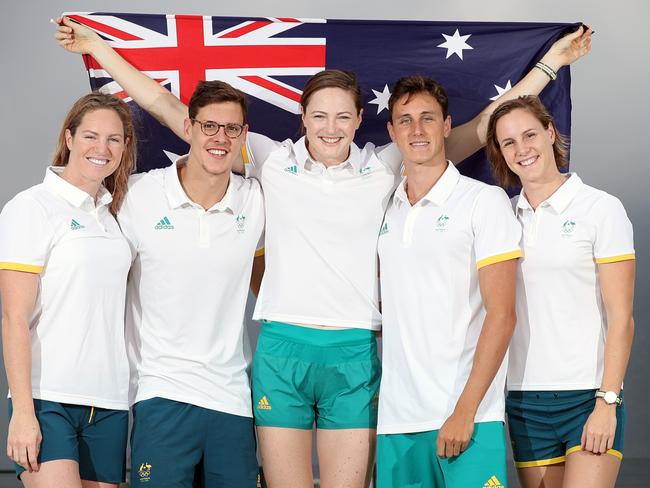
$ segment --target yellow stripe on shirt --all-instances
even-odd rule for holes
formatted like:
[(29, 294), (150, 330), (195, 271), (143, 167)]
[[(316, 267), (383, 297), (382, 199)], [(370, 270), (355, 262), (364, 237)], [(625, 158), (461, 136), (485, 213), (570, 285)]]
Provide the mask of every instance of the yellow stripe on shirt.
[(259, 257), (264, 255), (265, 253), (265, 249), (263, 248), (259, 248), (261, 249), (257, 249), (255, 253), (255, 257)]
[(635, 260), (635, 254), (631, 253), (633, 254), (627, 254), (609, 257), (601, 258), (596, 258), (595, 260), (597, 264), (604, 264), (617, 262), (629, 260)]
[(477, 262), (477, 268), (480, 269), (483, 267), (505, 261), (522, 257), (522, 250), (510, 251), (512, 252), (504, 253), (500, 254), (483, 259)]
[(9, 270), (27, 272), (32, 273), (39, 274), (43, 271), (44, 267), (42, 266), (29, 265), (25, 264), (17, 263), (4, 262), (0, 262), (0, 270), (2, 269)]

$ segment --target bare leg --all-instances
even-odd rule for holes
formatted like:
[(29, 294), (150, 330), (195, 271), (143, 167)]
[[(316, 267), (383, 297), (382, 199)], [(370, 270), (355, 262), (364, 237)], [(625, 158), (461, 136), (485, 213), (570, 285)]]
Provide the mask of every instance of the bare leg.
[(571, 453), (567, 457), (563, 488), (581, 488), (585, 487), (596, 488), (614, 488), (621, 462), (619, 458), (610, 454), (595, 454), (585, 451), (579, 451)]
[(257, 427), (257, 431), (262, 459), (262, 464), (267, 486), (271, 488), (313, 488), (312, 453), (312, 430), (271, 427)]
[(520, 468), (517, 470), (519, 481), (523, 488), (562, 488), (565, 467), (564, 463), (542, 466)]
[(26, 488), (81, 488), (82, 486), (79, 474), (79, 466), (77, 462), (73, 460), (54, 460), (41, 463), (39, 471), (30, 473), (26, 471), (21, 476), (21, 480)]
[(317, 447), (320, 471), (321, 488), (364, 488), (368, 486), (371, 478), (374, 461), (376, 438), (376, 429), (318, 429), (317, 434)]

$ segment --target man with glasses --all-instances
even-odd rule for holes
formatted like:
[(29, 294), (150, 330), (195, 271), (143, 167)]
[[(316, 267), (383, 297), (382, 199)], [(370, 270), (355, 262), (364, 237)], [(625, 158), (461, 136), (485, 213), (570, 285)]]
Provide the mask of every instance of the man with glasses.
[(244, 95), (226, 83), (214, 81), (199, 84), (189, 103), (189, 117), (184, 119), (184, 134), (191, 151), (170, 166), (131, 177), (127, 196), (117, 219), (130, 244), (134, 259), (129, 278), (127, 301), (127, 333), (132, 374), (131, 399), (134, 420), (131, 443), (131, 486), (164, 487), (191, 487), (198, 466), (205, 486), (225, 488), (256, 487), (258, 474), (249, 382), (247, 371), (250, 355), (243, 319), (253, 264), (264, 226), (264, 210), (261, 190), (256, 180), (243, 178), (231, 172), (233, 161), (239, 157), (246, 135), (246, 101)]

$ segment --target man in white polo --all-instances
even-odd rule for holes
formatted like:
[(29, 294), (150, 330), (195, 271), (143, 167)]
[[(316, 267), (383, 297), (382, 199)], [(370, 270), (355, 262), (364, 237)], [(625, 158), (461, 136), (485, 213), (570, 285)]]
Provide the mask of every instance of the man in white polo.
[(500, 189), (460, 175), (454, 165), (445, 158), (444, 141), (451, 131), (451, 120), (447, 112), (447, 96), (442, 87), (430, 78), (412, 76), (398, 80), (389, 102), (391, 114), (388, 131), (402, 153), (407, 176), (398, 187), (386, 214), (379, 238), (383, 324), (383, 372), (379, 405), (377, 465), (379, 488), (410, 486), (443, 487), (498, 487), (506, 484), (504, 420), (504, 391), (505, 368), (502, 364), (514, 327), (516, 259), (521, 256), (519, 242), (521, 230), (513, 215), (507, 195)]
[(246, 136), (246, 102), (243, 94), (225, 83), (215, 81), (199, 83), (189, 103), (189, 116), (183, 125), (191, 151), (169, 167), (132, 177), (118, 220), (135, 256), (129, 279), (127, 298), (127, 321), (133, 381), (131, 398), (133, 413), (131, 487), (191, 487), (196, 468), (200, 465), (205, 486), (220, 488), (252, 488), (256, 486), (258, 471), (248, 374), (249, 356), (243, 321), (253, 261), (264, 226), (263, 196), (257, 181), (231, 174), (232, 164), (239, 155)]

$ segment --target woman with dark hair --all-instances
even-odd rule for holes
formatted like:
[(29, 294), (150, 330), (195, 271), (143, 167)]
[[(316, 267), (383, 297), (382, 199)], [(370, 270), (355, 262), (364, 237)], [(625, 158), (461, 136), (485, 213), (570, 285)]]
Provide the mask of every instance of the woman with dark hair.
[[(304, 87), (301, 99), (301, 120), (305, 136), (297, 141), (276, 142), (260, 134), (248, 133), (245, 164), (239, 169), (260, 180), (265, 194), (266, 216), (265, 247), (266, 267), (253, 318), (264, 321), (253, 363), (253, 402), (265, 476), (270, 487), (313, 487), (312, 460), (312, 430), (315, 422), (321, 487), (367, 486), (370, 480), (374, 456), (380, 364), (377, 357), (374, 331), (381, 327), (378, 293), (377, 237), (389, 198), (401, 178), (401, 155), (395, 145), (358, 147), (353, 141), (362, 119), (361, 92), (354, 73), (327, 69), (313, 76)], [(187, 108), (172, 94), (127, 63), (94, 32), (67, 19), (58, 19), (57, 40), (68, 51), (91, 54), (139, 104), (182, 138)], [(487, 119), (496, 104), (491, 104), (471, 121), (453, 130), (446, 142), (447, 155), (458, 163), (483, 146)], [(556, 70), (576, 60), (589, 51), (590, 33), (581, 29), (556, 42), (543, 59), (545, 65)], [(505, 96), (540, 92), (550, 79), (542, 70), (534, 69)]]
[(522, 249), (525, 256), (520, 259), (517, 295), (517, 323), (510, 347), (506, 407), (515, 461), (523, 487), (614, 487), (622, 456), (625, 411), (622, 388), (632, 343), (634, 324), (632, 315), (635, 265), (632, 226), (620, 201), (615, 197), (584, 184), (577, 174), (565, 174), (559, 170), (568, 164), (566, 141), (558, 132), (553, 119), (537, 97), (527, 96), (505, 102), (495, 110), (488, 123), (487, 148), (495, 176), (502, 186), (522, 187), (521, 193), (513, 199), (515, 213), (523, 228)]
[(65, 118), (52, 165), (48, 168), (43, 182), (20, 193), (7, 203), (0, 215), (0, 294), (3, 309), (2, 332), (4, 359), (10, 393), (7, 454), (16, 464), (16, 472), (26, 486), (115, 487), (124, 480), (128, 414), (128, 366), (124, 337), (124, 310), (126, 279), (131, 261), (131, 253), (114, 217), (124, 199), (128, 177), (135, 165), (135, 137), (130, 110), (124, 102), (110, 95), (92, 93), (78, 100)]

